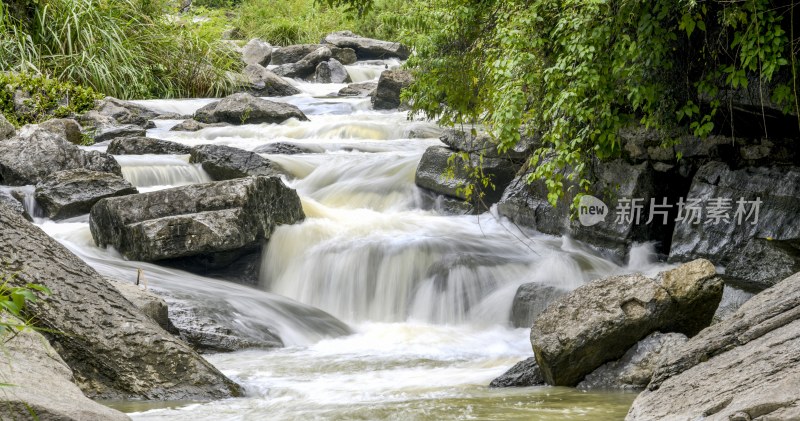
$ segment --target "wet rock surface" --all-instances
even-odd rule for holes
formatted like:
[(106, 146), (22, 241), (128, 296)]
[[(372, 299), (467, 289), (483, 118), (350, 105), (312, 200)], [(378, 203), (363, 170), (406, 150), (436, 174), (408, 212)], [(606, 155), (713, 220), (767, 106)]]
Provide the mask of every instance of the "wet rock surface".
[(160, 155), (164, 154), (173, 155), (181, 155), (190, 154), (192, 149), (191, 147), (175, 142), (146, 137), (129, 137), (131, 138), (116, 139), (111, 141), (107, 149), (107, 153), (114, 155), (136, 155), (153, 154)]
[(280, 123), (291, 118), (295, 118), (302, 121), (309, 120), (297, 107), (289, 104), (265, 100), (245, 93), (238, 93), (229, 96), (220, 101), (214, 102), (203, 107), (195, 112), (194, 119), (200, 122), (205, 123), (254, 124), (269, 123)]
[(394, 70), (385, 70), (381, 75), (374, 95), (371, 100), (374, 109), (379, 110), (386, 110), (395, 109), (401, 106), (401, 102), (400, 95), (402, 90), (410, 85), (414, 81), (411, 75), (408, 71)]
[(46, 217), (56, 220), (64, 219), (88, 213), (93, 205), (98, 201), (104, 198), (121, 196), (138, 193), (137, 189), (129, 182), (121, 177), (114, 174), (80, 169), (57, 172), (48, 176), (36, 186), (35, 199), (43, 210)]
[(251, 176), (279, 176), (285, 172), (279, 165), (254, 153), (237, 148), (220, 145), (201, 145), (192, 149), (190, 163), (200, 163), (205, 171), (215, 180), (227, 180)]

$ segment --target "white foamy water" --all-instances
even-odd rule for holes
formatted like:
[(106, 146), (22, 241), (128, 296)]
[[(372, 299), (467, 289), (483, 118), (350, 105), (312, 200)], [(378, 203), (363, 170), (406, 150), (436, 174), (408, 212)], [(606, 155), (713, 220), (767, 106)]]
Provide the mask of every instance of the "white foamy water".
[[(653, 263), (652, 248), (644, 245), (635, 249), (629, 264), (622, 266), (606, 260), (579, 243), (520, 229), (490, 212), (479, 216), (448, 216), (422, 209), (421, 193), (414, 183), (414, 172), (425, 149), (438, 144), (439, 129), (430, 123), (409, 119), (404, 112), (371, 111), (369, 98), (327, 98), (343, 85), (318, 85), (292, 80), (304, 93), (278, 100), (299, 106), (311, 121), (210, 128), (191, 133), (168, 131), (178, 121), (161, 121), (147, 135), (191, 145), (211, 143), (251, 150), (270, 143), (289, 142), (312, 152), (293, 155), (264, 155), (291, 173), (284, 181), (299, 192), (307, 218), (303, 223), (277, 228), (262, 256), (259, 290), (148, 263), (127, 261), (113, 251), (94, 247), (85, 217), (66, 223), (40, 222), (43, 229), (105, 275), (128, 281), (135, 277), (136, 269), (143, 268), (151, 287), (173, 300), (201, 306), (235, 331), (250, 332), (265, 329), (279, 333), (288, 347), (276, 350), (251, 350), (207, 356), (214, 365), (246, 388), (246, 397), (203, 403), (115, 403), (137, 420), (323, 420), (334, 419), (403, 420), (479, 419), (510, 420), (622, 419), (633, 396), (625, 393), (582, 392), (563, 388), (488, 389), (488, 383), (516, 362), (532, 356), (527, 329), (511, 329), (509, 319), (513, 295), (522, 283), (537, 282), (573, 289), (594, 278), (636, 270), (652, 274), (665, 267)], [(119, 156), (124, 176), (143, 191), (210, 181), (207, 174), (185, 156)], [(212, 99), (138, 101), (160, 111), (189, 115)], [(385, 66), (399, 63), (373, 63), (346, 66), (353, 80), (375, 80)]]

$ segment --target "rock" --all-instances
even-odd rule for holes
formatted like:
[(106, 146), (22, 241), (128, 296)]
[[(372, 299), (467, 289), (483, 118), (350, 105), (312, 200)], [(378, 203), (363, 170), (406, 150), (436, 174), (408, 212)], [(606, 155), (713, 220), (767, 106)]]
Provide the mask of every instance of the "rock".
[(525, 387), (546, 385), (544, 379), (534, 357), (531, 357), (525, 360), (520, 361), (503, 374), (495, 379), (490, 383), (489, 387), (493, 388), (514, 387)]
[(374, 109), (379, 110), (397, 109), (401, 104), (400, 96), (401, 90), (409, 86), (413, 81), (412, 74), (406, 71), (394, 70), (385, 70), (380, 76), (375, 94), (372, 98), (372, 104)]
[(233, 124), (247, 124), (280, 123), (291, 118), (295, 118), (302, 121), (309, 120), (297, 107), (289, 104), (264, 100), (245, 93), (238, 93), (229, 96), (219, 101), (208, 104), (195, 112), (194, 119), (203, 123), (216, 123), (223, 122)]
[(284, 171), (279, 165), (253, 152), (249, 152), (238, 148), (220, 145), (212, 145), (208, 144), (192, 148), (190, 163), (200, 163), (205, 171), (215, 180), (227, 180), (251, 176), (280, 176)]
[[(538, 180), (528, 184), (527, 180), (531, 170), (519, 174), (509, 185), (498, 204), (498, 212), (521, 226), (526, 226), (547, 234), (556, 235), (566, 234), (591, 245), (608, 258), (624, 262), (632, 246), (637, 243), (654, 242), (658, 252), (667, 253), (671, 241), (676, 209), (668, 210), (667, 217), (654, 213), (653, 219), (649, 224), (651, 202), (661, 204), (665, 199), (669, 205), (676, 203), (682, 191), (681, 179), (671, 172), (665, 173), (657, 171), (649, 162), (631, 164), (620, 158), (609, 161), (594, 161), (588, 176), (593, 182), (591, 190), (607, 206), (604, 220), (594, 225), (584, 227), (577, 218), (570, 220), (570, 206), (575, 195), (568, 193), (553, 207), (548, 200), (548, 191), (544, 181)], [(636, 207), (641, 211), (634, 213), (632, 199), (637, 199)], [(626, 206), (628, 210), (624, 215), (620, 210), (620, 206)]]
[(198, 272), (228, 266), (237, 259), (258, 249), (278, 225), (300, 222), (304, 217), (298, 194), (283, 184), (280, 179), (272, 177), (250, 177), (241, 179), (185, 186), (125, 197), (103, 199), (93, 207), (90, 216), (90, 228), (95, 242), (101, 247), (112, 245), (125, 257), (132, 260), (153, 261), (182, 259), (182, 264)]
[(646, 388), (660, 360), (668, 355), (688, 340), (687, 336), (677, 333), (665, 333), (655, 332), (643, 339), (633, 346), (618, 360), (606, 363), (589, 374), (576, 387), (580, 389), (616, 389), (633, 390)]
[(30, 221), (32, 219), (25, 209), (22, 203), (18, 199), (14, 197), (12, 193), (6, 190), (2, 189), (0, 192), (0, 206), (6, 206), (11, 210), (21, 215), (26, 219)]
[(308, 54), (300, 60), (294, 63), (283, 64), (273, 69), (274, 73), (280, 76), (295, 78), (304, 78), (312, 75), (319, 63), (329, 60), (332, 56), (331, 50), (327, 47), (324, 46)]
[(335, 47), (331, 46), (332, 58), (335, 59), (344, 65), (349, 65), (353, 64), (358, 60), (357, 56), (355, 52), (352, 48), (343, 48)]
[(80, 125), (73, 119), (60, 118), (56, 119), (51, 119), (37, 125), (41, 128), (52, 133), (57, 133), (61, 135), (69, 142), (73, 144), (79, 145), (83, 143), (83, 136)]
[[(700, 223), (696, 224), (685, 222), (676, 224), (672, 239), (670, 261), (681, 261), (701, 257), (732, 269), (725, 273), (730, 282), (737, 282), (746, 288), (765, 289), (800, 266), (800, 226), (797, 222), (797, 215), (800, 210), (800, 167), (763, 167), (732, 170), (722, 162), (712, 162), (701, 167), (693, 179), (686, 201), (698, 200), (701, 213)], [(716, 198), (729, 200), (727, 213), (729, 220), (716, 223), (708, 217)], [(754, 208), (754, 200), (759, 200), (757, 224), (754, 215), (746, 218)], [(742, 216), (740, 224), (737, 215)], [(740, 199), (747, 203), (739, 204)]]
[(191, 147), (178, 143), (159, 139), (144, 137), (130, 137), (114, 139), (107, 148), (107, 153), (114, 155), (133, 155), (156, 154), (181, 155), (190, 154), (192, 150)]
[(741, 306), (756, 294), (742, 290), (726, 284), (724, 288), (723, 295), (717, 310), (714, 315), (713, 323), (718, 323), (731, 317)]
[(360, 82), (358, 83), (353, 83), (339, 90), (338, 93), (339, 96), (353, 96), (360, 97), (373, 96), (377, 88), (377, 82)]
[(105, 126), (101, 126), (95, 129), (93, 138), (95, 143), (99, 143), (119, 138), (134, 137), (146, 137), (146, 130), (140, 126), (128, 124), (129, 125)]
[(796, 353), (800, 346), (800, 274), (795, 274), (753, 297), (729, 318), (707, 328), (679, 347), (659, 364), (647, 389), (635, 399), (626, 420), (681, 419), (720, 419), (787, 420), (800, 418), (800, 396), (797, 392), (800, 382), (800, 354)]
[(218, 323), (215, 319), (216, 314), (209, 314), (208, 309), (199, 310), (183, 303), (176, 303), (170, 307), (170, 317), (181, 338), (199, 352), (231, 352), (250, 348), (267, 349), (283, 347), (283, 342), (277, 334), (265, 328), (255, 331), (250, 329), (247, 336)]
[(345, 83), (350, 82), (350, 77), (346, 69), (338, 60), (332, 58), (329, 60), (318, 64), (315, 71), (315, 83)]
[(523, 327), (527, 328), (531, 326), (538, 315), (542, 313), (550, 303), (559, 297), (567, 293), (569, 291), (553, 286), (540, 283), (527, 283), (519, 286), (514, 297), (511, 312), (511, 323), (515, 328)]
[(299, 94), (301, 91), (290, 83), (285, 80), (281, 77), (263, 67), (256, 65), (248, 65), (243, 72), (248, 81), (250, 92), (259, 96), (289, 96)]
[(73, 381), (73, 374), (70, 368), (41, 334), (30, 329), (26, 329), (12, 337), (6, 337), (7, 341), (3, 345), (3, 352), (0, 358), (0, 368), (3, 374), (3, 397), (0, 403), (0, 418), (6, 420), (57, 420), (70, 421), (131, 420), (126, 415), (87, 398)]
[(14, 137), (16, 131), (13, 125), (6, 119), (4, 115), (0, 111), (0, 141)]
[(92, 171), (84, 169), (75, 169), (56, 172), (45, 177), (36, 187), (36, 200), (48, 218), (55, 220), (65, 219), (84, 214), (88, 214), (92, 206), (100, 199), (139, 193), (129, 182), (121, 177), (111, 173)]
[[(517, 169), (511, 162), (500, 159), (484, 159), (482, 164), (484, 175), (488, 176), (496, 187), (495, 189), (488, 187), (484, 189), (479, 180), (475, 180), (470, 169), (464, 169), (465, 165), (474, 168), (479, 164), (478, 157), (470, 156), (470, 162), (465, 162), (461, 156), (447, 148), (438, 146), (433, 146), (428, 148), (422, 157), (416, 171), (415, 180), (416, 185), (433, 192), (463, 200), (467, 199), (463, 188), (470, 183), (475, 184), (476, 191), (470, 198), (474, 201), (478, 199), (477, 192), (482, 191), (485, 195), (482, 200), (481, 208), (489, 207), (499, 200), (505, 188), (513, 179)], [(446, 173), (448, 168), (448, 161), (452, 155), (456, 155), (453, 159), (453, 177), (448, 177)]]
[(452, 150), (478, 154), (482, 153), (485, 157), (494, 158), (506, 158), (521, 162), (528, 159), (533, 152), (540, 146), (539, 142), (527, 136), (521, 136), (520, 140), (515, 147), (502, 154), (498, 152), (497, 145), (488, 133), (482, 130), (477, 130), (475, 134), (465, 132), (461, 130), (451, 128), (444, 131), (439, 139)]
[(323, 43), (333, 44), (341, 48), (352, 48), (355, 52), (358, 58), (362, 60), (392, 58), (407, 59), (410, 55), (410, 49), (402, 44), (362, 37), (349, 31), (340, 31), (329, 34), (323, 39)]
[(32, 306), (29, 311), (42, 328), (49, 329), (48, 339), (59, 354), (73, 370), (76, 383), (86, 395), (92, 398), (115, 399), (209, 400), (239, 395), (241, 389), (179, 340), (166, 332), (140, 312), (92, 268), (38, 228), (7, 208), (0, 206), (0, 259), (7, 264), (0, 266), (0, 272), (17, 273), (10, 281), (13, 286), (35, 283), (48, 287), (52, 292), (45, 300)]
[(36, 125), (29, 125), (22, 128), (15, 138), (0, 142), (0, 184), (7, 185), (26, 185), (35, 184), (41, 181), (47, 176), (59, 171), (79, 168), (121, 175), (121, 168), (111, 155), (95, 151), (84, 151), (77, 146), (68, 142), (60, 133), (55, 133)]
[(201, 130), (210, 127), (221, 127), (228, 126), (228, 123), (214, 123), (208, 124), (199, 122), (193, 119), (187, 119), (180, 123), (179, 123), (171, 128), (170, 131), (183, 131), (192, 132)]
[(253, 38), (242, 48), (242, 60), (245, 64), (254, 65), (267, 66), (270, 62), (272, 51), (272, 46), (261, 39)]
[(691, 336), (710, 323), (722, 295), (723, 282), (716, 274), (713, 266), (709, 261), (697, 260), (662, 274), (662, 284), (638, 274), (622, 276), (612, 276), (586, 284), (554, 301), (536, 320), (531, 331), (531, 341), (537, 361), (548, 384), (559, 386), (574, 386), (590, 373), (605, 363), (619, 359), (632, 346), (653, 332), (677, 332)]
[(298, 62), (309, 54), (317, 50), (323, 46), (319, 44), (300, 44), (296, 45), (292, 45), (278, 48), (272, 52), (271, 64), (276, 65), (290, 64)]
[(132, 304), (144, 314), (165, 330), (169, 332), (174, 331), (175, 328), (170, 321), (169, 316), (169, 309), (165, 300), (158, 295), (150, 291), (146, 290), (143, 286), (109, 280), (114, 287)]
[(289, 155), (311, 153), (320, 153), (324, 151), (324, 149), (307, 145), (301, 145), (285, 142), (275, 142), (257, 147), (252, 151), (258, 154), (276, 154)]
[(146, 125), (148, 120), (154, 119), (158, 117), (159, 113), (137, 104), (130, 102), (121, 100), (111, 97), (105, 97), (104, 99), (96, 101), (95, 105), (95, 109), (99, 114), (110, 118), (120, 125), (134, 125), (142, 127)]

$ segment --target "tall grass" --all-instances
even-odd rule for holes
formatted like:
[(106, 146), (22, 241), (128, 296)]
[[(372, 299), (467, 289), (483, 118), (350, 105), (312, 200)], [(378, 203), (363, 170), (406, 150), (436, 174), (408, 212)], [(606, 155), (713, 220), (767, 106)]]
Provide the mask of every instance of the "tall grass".
[(359, 17), (342, 7), (331, 7), (323, 1), (313, 0), (242, 0), (237, 10), (238, 18), (234, 23), (248, 37), (259, 37), (275, 45), (286, 45), (302, 43), (319, 43), (324, 36), (331, 32), (342, 30), (351, 30), (362, 35), (392, 40), (397, 38), (396, 28), (388, 23), (393, 15), (402, 13), (417, 1), (383, 0), (376, 0), (370, 13)]
[(204, 37), (194, 30), (193, 23), (170, 18), (168, 4), (165, 0), (51, 0), (35, 5), (32, 15), (20, 18), (0, 8), (0, 70), (34, 72), (58, 79), (88, 86), (106, 94), (122, 98), (216, 96), (229, 92), (232, 82), (226, 73), (237, 65), (231, 51), (217, 46), (218, 40)]

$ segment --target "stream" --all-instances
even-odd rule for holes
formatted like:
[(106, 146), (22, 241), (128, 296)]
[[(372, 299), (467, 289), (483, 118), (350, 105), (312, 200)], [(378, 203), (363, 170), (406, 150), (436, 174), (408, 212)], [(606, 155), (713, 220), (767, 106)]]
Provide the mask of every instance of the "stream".
[[(100, 249), (93, 245), (86, 216), (58, 223), (38, 218), (36, 223), (104, 275), (123, 280), (135, 280), (137, 267), (143, 269), (151, 288), (189, 302), (201, 303), (245, 331), (267, 328), (281, 335), (285, 348), (205, 355), (211, 363), (246, 389), (246, 397), (209, 402), (108, 402), (137, 420), (410, 420), (474, 419), (505, 420), (621, 420), (625, 415), (636, 393), (549, 387), (490, 389), (488, 383), (516, 363), (532, 355), (528, 329), (510, 328), (509, 317), (514, 293), (520, 284), (530, 282), (550, 283), (571, 289), (600, 276), (637, 271), (654, 273), (663, 268), (651, 260), (648, 246), (637, 247), (627, 267), (603, 259), (577, 242), (524, 230), (490, 212), (477, 216), (447, 216), (422, 195), (414, 183), (415, 169), (425, 149), (440, 144), (438, 126), (422, 120), (409, 120), (406, 112), (373, 111), (368, 98), (326, 98), (345, 84), (315, 84), (293, 81), (304, 93), (295, 96), (271, 99), (297, 105), (311, 121), (209, 128), (193, 133), (168, 131), (178, 120), (158, 120), (147, 135), (193, 146), (210, 143), (251, 150), (271, 142), (291, 142), (315, 152), (295, 155), (264, 155), (293, 174), (284, 181), (299, 192), (307, 219), (298, 225), (278, 227), (263, 254), (258, 289), (204, 277), (148, 263), (126, 261), (113, 250)], [(185, 156), (117, 156), (124, 176), (143, 192), (211, 180)], [(189, 114), (213, 99), (136, 101), (159, 111)], [(354, 81), (376, 80), (384, 65), (347, 66)], [(90, 148), (104, 151), (102, 144)]]

